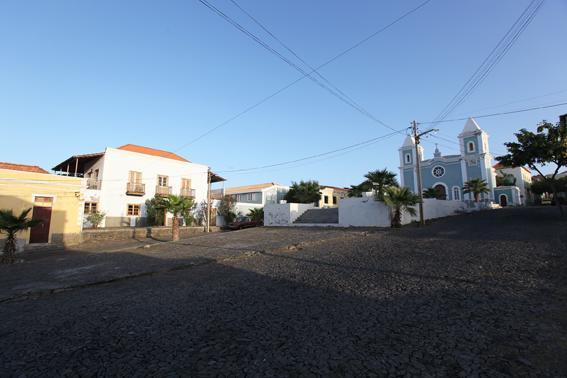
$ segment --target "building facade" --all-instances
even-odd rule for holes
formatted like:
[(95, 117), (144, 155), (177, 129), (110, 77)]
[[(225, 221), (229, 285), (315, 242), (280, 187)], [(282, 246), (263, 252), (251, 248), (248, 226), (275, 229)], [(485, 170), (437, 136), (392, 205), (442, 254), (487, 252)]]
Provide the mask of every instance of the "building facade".
[(321, 199), (318, 204), (318, 207), (323, 208), (333, 208), (338, 207), (339, 202), (343, 199), (347, 197), (349, 189), (345, 188), (330, 186), (320, 186)]
[[(480, 128), (474, 119), (469, 118), (466, 122), (462, 131), (458, 137), (460, 148), (460, 154), (443, 156), (440, 151), (436, 148), (433, 159), (420, 160), (422, 183), (422, 189), (434, 188), (437, 192), (439, 199), (454, 200), (460, 201), (474, 199), (472, 195), (463, 193), (463, 187), (465, 182), (476, 178), (485, 180), (490, 192), (481, 196), (483, 200), (494, 201), (494, 189), (496, 185), (495, 173), (492, 167), (492, 156), (489, 149), (488, 134)], [(413, 138), (408, 136), (399, 150), (400, 166), (400, 184), (418, 194), (416, 171), (416, 146)], [(420, 144), (420, 157), (423, 157), (423, 149)]]
[[(28, 230), (20, 232), (17, 236), (17, 249), (21, 250), (29, 245), (42, 245), (46, 244), (65, 245), (79, 244), (81, 240), (82, 222), (82, 195), (83, 183), (81, 179), (72, 177), (62, 177), (50, 174), (40, 167), (6, 163), (0, 163), (0, 209), (12, 210), (15, 215), (19, 215), (23, 210), (32, 209), (28, 216), (34, 219), (39, 219), (43, 223)], [(0, 233), (0, 245), (2, 240), (6, 236)]]
[(232, 196), (235, 200), (236, 204), (235, 209), (237, 215), (247, 215), (250, 210), (254, 208), (262, 208), (267, 204), (276, 204), (283, 200), (289, 190), (289, 186), (282, 185), (272, 182), (268, 183), (258, 184), (227, 188), (224, 190), (224, 194)]
[(170, 152), (130, 144), (115, 148), (106, 147), (105, 152), (73, 156), (53, 168), (58, 174), (82, 177), (85, 182), (84, 207), (85, 218), (91, 212), (97, 211), (106, 213), (101, 227), (125, 227), (146, 225), (146, 201), (156, 196), (179, 195), (193, 198), (196, 203), (206, 200), (208, 187), (208, 166), (191, 162), (180, 156)]
[[(532, 181), (532, 176), (531, 172), (528, 168), (524, 167), (506, 167), (499, 163), (493, 166), (498, 182), (498, 176), (502, 177), (506, 175), (510, 175), (514, 177), (514, 182), (505, 184), (504, 185), (512, 186), (516, 186), (519, 191), (518, 196), (518, 200), (523, 205), (533, 202), (533, 199), (529, 189), (531, 185)], [(497, 195), (494, 199), (498, 202), (502, 202)]]

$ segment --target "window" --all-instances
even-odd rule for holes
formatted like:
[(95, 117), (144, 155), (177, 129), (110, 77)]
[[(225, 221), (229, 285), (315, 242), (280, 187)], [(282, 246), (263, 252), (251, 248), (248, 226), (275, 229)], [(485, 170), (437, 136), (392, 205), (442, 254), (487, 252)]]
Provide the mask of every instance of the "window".
[(182, 179), (181, 184), (181, 188), (184, 189), (190, 189), (191, 187), (191, 179), (183, 178)]
[(460, 192), (460, 188), (458, 187), (454, 187), (453, 190), (453, 200), (459, 200), (461, 199)]
[(445, 174), (445, 170), (444, 168), (440, 166), (437, 166), (432, 169), (432, 174), (433, 176), (438, 178), (443, 176)]
[(411, 162), (411, 155), (410, 153), (406, 153), (405, 156), (405, 162), (406, 164), (410, 164)]
[(129, 182), (132, 183), (141, 183), (142, 181), (142, 172), (133, 171), (129, 171)]
[(84, 214), (89, 214), (96, 213), (98, 209), (98, 205), (97, 202), (85, 202), (84, 207)]
[(326, 194), (324, 197), (324, 203), (327, 204), (329, 203), (329, 198)]
[(140, 214), (140, 205), (138, 204), (128, 204), (127, 213), (128, 216), (139, 216)]
[(333, 196), (333, 205), (336, 205), (337, 203), (337, 197), (335, 196)]
[(475, 152), (475, 143), (471, 141), (470, 140), (467, 144), (467, 148), (468, 152)]
[(165, 187), (169, 186), (168, 185), (168, 176), (166, 176), (158, 175), (158, 186)]

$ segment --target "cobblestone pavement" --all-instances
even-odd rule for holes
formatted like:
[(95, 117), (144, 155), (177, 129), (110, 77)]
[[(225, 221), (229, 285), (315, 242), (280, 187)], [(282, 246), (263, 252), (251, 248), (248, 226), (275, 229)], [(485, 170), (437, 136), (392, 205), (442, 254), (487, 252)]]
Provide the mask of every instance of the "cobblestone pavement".
[(179, 243), (153, 247), (172, 256), (192, 253), (208, 260), (194, 266), (185, 266), (149, 276), (143, 276), (0, 304), (1, 323), (0, 376), (145, 376), (312, 376), (567, 376), (567, 242), (566, 221), (559, 220), (553, 208), (499, 210), (444, 219), (422, 228), (380, 231), (350, 231), (261, 229), (222, 235), (222, 239), (193, 239)]

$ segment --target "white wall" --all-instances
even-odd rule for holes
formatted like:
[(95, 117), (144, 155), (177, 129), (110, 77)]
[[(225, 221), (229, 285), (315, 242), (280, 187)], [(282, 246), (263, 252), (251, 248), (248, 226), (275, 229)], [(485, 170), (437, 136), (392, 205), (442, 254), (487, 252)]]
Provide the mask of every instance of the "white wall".
[(288, 203), (284, 204), (267, 204), (264, 208), (264, 226), (288, 226), (294, 222), (301, 214), (310, 209), (314, 208), (314, 204), (307, 204)]
[[(179, 194), (181, 187), (181, 178), (191, 179), (191, 186), (195, 191), (195, 202), (199, 203), (207, 198), (207, 165), (191, 163), (112, 148), (107, 148), (102, 162), (103, 166), (99, 178), (103, 183), (100, 191), (89, 190), (84, 199), (88, 201), (98, 195), (99, 209), (111, 217), (127, 217), (127, 204), (141, 204), (142, 216), (145, 216), (145, 201), (154, 197), (158, 174), (170, 177), (168, 185), (172, 187), (172, 194)], [(129, 178), (129, 171), (137, 171), (142, 172), (142, 181), (145, 185), (145, 194), (141, 196), (126, 196), (126, 189)]]
[[(461, 201), (442, 200), (432, 199), (424, 199), (423, 203), (424, 213), (424, 218), (427, 220), (455, 215), (466, 210), (466, 204)], [(416, 212), (416, 216), (411, 216), (405, 212), (402, 217), (402, 224), (407, 224), (413, 221), (419, 221), (419, 206), (415, 206)]]
[(361, 198), (346, 198), (339, 202), (339, 225), (346, 227), (390, 227), (390, 209), (383, 202), (375, 201), (373, 197), (366, 196)]

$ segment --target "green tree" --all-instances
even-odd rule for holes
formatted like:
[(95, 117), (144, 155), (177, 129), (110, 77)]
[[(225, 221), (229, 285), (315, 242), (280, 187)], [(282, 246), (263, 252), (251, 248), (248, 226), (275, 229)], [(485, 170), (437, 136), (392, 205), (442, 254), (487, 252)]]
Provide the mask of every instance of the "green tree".
[(178, 241), (180, 237), (179, 225), (179, 221), (180, 217), (186, 217), (189, 213), (193, 207), (194, 203), (191, 197), (180, 196), (174, 195), (170, 195), (165, 198), (164, 204), (167, 211), (173, 214), (172, 229), (172, 241)]
[(506, 173), (501, 170), (497, 172), (501, 174), (496, 176), (496, 182), (497, 186), (514, 186), (516, 183), (516, 177), (512, 174)]
[(41, 223), (41, 220), (35, 220), (27, 218), (32, 208), (27, 208), (29, 209), (23, 210), (19, 216), (14, 215), (12, 210), (0, 209), (0, 232), (7, 234), (3, 250), (3, 254), (0, 259), (0, 262), (5, 264), (14, 263), (16, 259), (15, 257), (16, 247), (16, 234), (20, 231), (26, 230)]
[(470, 193), (474, 195), (475, 202), (479, 202), (481, 193), (489, 193), (490, 191), (485, 180), (477, 178), (476, 179), (472, 179), (466, 182), (463, 187), (463, 193)]
[(402, 214), (405, 212), (413, 216), (416, 214), (416, 210), (412, 207), (420, 202), (419, 196), (415, 195), (407, 188), (402, 188), (395, 186), (388, 186), (384, 192), (384, 202), (392, 209), (392, 215), (391, 226), (397, 228), (401, 227), (401, 222)]
[(293, 182), (288, 192), (284, 198), (288, 203), (314, 203), (318, 202), (321, 198), (320, 187), (318, 181), (300, 181), (299, 183)]
[(264, 209), (262, 208), (252, 208), (247, 215), (248, 216), (254, 221), (257, 222), (263, 222), (264, 220)]
[(423, 191), (423, 197), (426, 198), (438, 198), (438, 191), (434, 188), (428, 188)]
[[(553, 196), (560, 213), (562, 217), (564, 214), (558, 195), (555, 179), (561, 168), (567, 166), (567, 122), (553, 124), (544, 120), (538, 125), (536, 133), (522, 128), (516, 135), (517, 142), (510, 142), (504, 143), (509, 153), (495, 159), (506, 166), (514, 167), (526, 165), (540, 174), (544, 180), (548, 182), (552, 190)], [(540, 168), (549, 164), (553, 166), (553, 173), (548, 176), (543, 174)]]
[(398, 183), (396, 179), (396, 174), (386, 169), (376, 170), (368, 172), (364, 177), (367, 179), (363, 184), (370, 187), (376, 191), (376, 198), (381, 201), (385, 200), (384, 199), (384, 192), (387, 187), (394, 186), (398, 186)]
[(104, 212), (100, 212), (96, 211), (89, 214), (88, 215), (86, 219), (87, 219), (92, 226), (92, 227), (96, 229), (100, 224), (103, 220), (106, 215)]
[(161, 226), (165, 225), (165, 214), (166, 216), (167, 199), (162, 196), (157, 195), (153, 198), (145, 201), (147, 222), (149, 226)]
[[(544, 193), (552, 193), (553, 188), (551, 182), (547, 180), (541, 180), (539, 181), (535, 181), (531, 183), (530, 190), (532, 193), (540, 195)], [(567, 192), (567, 176), (555, 180), (554, 185), (558, 193)]]
[(236, 217), (235, 207), (236, 205), (236, 201), (234, 197), (230, 195), (225, 195), (222, 199), (217, 209), (218, 213), (224, 217), (226, 224), (232, 223)]
[(358, 185), (351, 185), (351, 186), (348, 192), (348, 197), (362, 197), (362, 194), (368, 192), (372, 190), (372, 186), (371, 183), (367, 183), (366, 181)]

